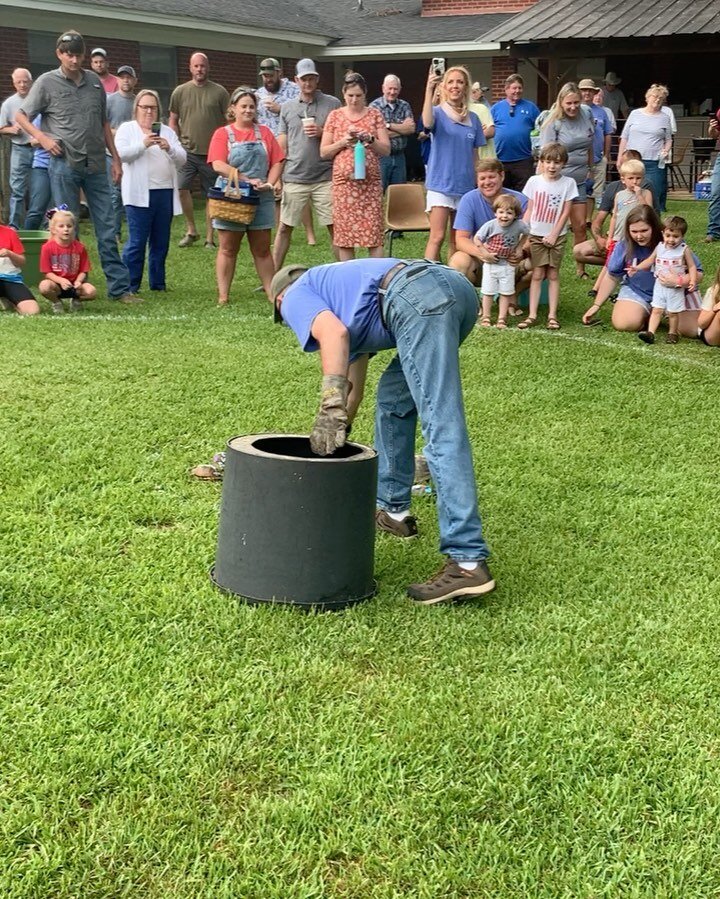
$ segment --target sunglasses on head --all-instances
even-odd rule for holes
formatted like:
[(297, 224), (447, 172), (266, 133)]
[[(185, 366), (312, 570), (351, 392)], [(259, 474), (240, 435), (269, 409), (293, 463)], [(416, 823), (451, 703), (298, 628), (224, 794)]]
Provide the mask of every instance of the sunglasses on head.
[(363, 76), (357, 73), (352, 73), (345, 76), (344, 80), (344, 84), (352, 84), (365, 85), (365, 80)]

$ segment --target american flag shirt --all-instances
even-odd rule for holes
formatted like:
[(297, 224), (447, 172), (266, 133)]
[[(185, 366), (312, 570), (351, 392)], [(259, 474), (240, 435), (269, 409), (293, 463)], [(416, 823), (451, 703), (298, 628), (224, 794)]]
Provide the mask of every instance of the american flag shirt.
[[(565, 202), (578, 198), (578, 188), (574, 179), (561, 175), (557, 180), (550, 180), (542, 175), (535, 175), (530, 178), (523, 189), (523, 193), (532, 201), (532, 207), (530, 223), (530, 233), (534, 236), (545, 237), (551, 233), (562, 213)], [(569, 229), (567, 220), (560, 234), (564, 234)]]

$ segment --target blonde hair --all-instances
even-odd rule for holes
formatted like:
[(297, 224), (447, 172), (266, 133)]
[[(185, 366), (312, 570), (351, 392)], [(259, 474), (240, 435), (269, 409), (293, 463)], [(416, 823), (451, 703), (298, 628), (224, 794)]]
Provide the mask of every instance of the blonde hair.
[(468, 109), (468, 105), (470, 101), (470, 93), (471, 77), (468, 69), (463, 66), (455, 65), (447, 69), (444, 74), (439, 86), (439, 96), (441, 102), (448, 102), (447, 95), (447, 82), (451, 73), (456, 72), (460, 72), (463, 76), (465, 80), (465, 88), (461, 113), (463, 117), (467, 114)]
[(619, 169), (620, 175), (645, 175), (645, 167), (641, 160), (630, 158), (622, 162)]
[(669, 91), (665, 85), (657, 83), (652, 83), (645, 93), (646, 100), (649, 96), (653, 95), (657, 96), (664, 101), (668, 99)]
[(141, 89), (136, 96), (133, 105), (133, 115), (135, 118), (138, 105), (144, 97), (149, 96), (153, 98), (157, 105), (157, 116), (156, 121), (160, 121), (162, 116), (162, 108), (159, 95), (155, 90), (149, 89)]
[(581, 95), (578, 86), (573, 82), (568, 82), (562, 86), (557, 96), (555, 101), (551, 107), (549, 113), (542, 123), (543, 129), (549, 124), (559, 119), (564, 118), (565, 113), (562, 107), (562, 103), (565, 98), (571, 94), (576, 94), (581, 101)]
[(69, 219), (72, 226), (75, 228), (77, 227), (77, 221), (76, 217), (72, 211), (63, 209), (55, 209), (53, 212), (49, 220), (49, 230), (52, 235), (54, 228), (54, 224), (63, 216)]

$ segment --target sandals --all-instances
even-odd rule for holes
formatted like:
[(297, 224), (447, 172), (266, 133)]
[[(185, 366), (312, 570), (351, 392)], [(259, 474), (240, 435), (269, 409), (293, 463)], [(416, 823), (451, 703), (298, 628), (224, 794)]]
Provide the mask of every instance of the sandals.
[(578, 271), (577, 276), (580, 280), (590, 280), (590, 275), (586, 272), (579, 272)]
[(479, 319), (478, 326), (484, 328), (488, 328), (492, 327), (491, 317), (487, 316), (484, 316)]
[(666, 344), (674, 345), (678, 343), (679, 337), (677, 333), (668, 333), (665, 340)]
[(532, 317), (528, 316), (525, 320), (517, 324), (518, 329), (523, 330), (529, 329), (533, 327), (537, 324), (537, 319)]
[(546, 325), (546, 329), (552, 331), (556, 331), (560, 330), (561, 326), (558, 320), (554, 318), (549, 318)]
[(218, 299), (217, 302), (217, 306), (222, 307), (228, 306), (229, 304), (229, 300), (227, 299)]
[(511, 305), (508, 309), (508, 314), (513, 317), (518, 317), (524, 314), (522, 307)]
[(506, 330), (507, 328), (507, 324), (505, 319), (498, 319), (496, 323), (496, 328), (499, 330)]

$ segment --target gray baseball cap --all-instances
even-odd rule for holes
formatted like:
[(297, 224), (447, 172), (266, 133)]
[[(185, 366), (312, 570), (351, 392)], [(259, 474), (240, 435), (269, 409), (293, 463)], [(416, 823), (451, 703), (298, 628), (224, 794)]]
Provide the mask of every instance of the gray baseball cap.
[(304, 58), (299, 60), (296, 66), (296, 73), (297, 77), (301, 77), (309, 75), (313, 75), (320, 76), (312, 59), (308, 58)]

